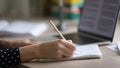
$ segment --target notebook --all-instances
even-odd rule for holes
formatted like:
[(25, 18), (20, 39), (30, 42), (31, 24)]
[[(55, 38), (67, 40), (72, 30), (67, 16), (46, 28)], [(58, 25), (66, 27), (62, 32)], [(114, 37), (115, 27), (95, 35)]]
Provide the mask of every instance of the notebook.
[(48, 27), (49, 28), (48, 24), (47, 24), (43, 22), (35, 22), (21, 21), (15, 21), (9, 22), (5, 20), (0, 20), (0, 37), (9, 36), (29, 36), (38, 37), (39, 36), (46, 31), (47, 31)]
[(104, 44), (108, 44), (112, 42), (114, 35), (115, 30), (118, 17), (119, 13), (120, 0), (85, 0), (84, 3), (83, 9), (81, 15), (80, 20), (78, 25), (78, 29), (77, 33), (73, 33), (67, 34), (64, 35), (66, 39), (73, 39), (71, 40), (75, 43), (82, 44), (80, 45), (86, 44), (97, 43), (101, 45)]
[(77, 46), (76, 52), (73, 57), (68, 58), (54, 59), (38, 59), (38, 61), (44, 62), (48, 61), (46, 62), (51, 61), (61, 61), (74, 60), (87, 59), (92, 59), (101, 58), (102, 56), (102, 54), (97, 44), (93, 44), (91, 45)]

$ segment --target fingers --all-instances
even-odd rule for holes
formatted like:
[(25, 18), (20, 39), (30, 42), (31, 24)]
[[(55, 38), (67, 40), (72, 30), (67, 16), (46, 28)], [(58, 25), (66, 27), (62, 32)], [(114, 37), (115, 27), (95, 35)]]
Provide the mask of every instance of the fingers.
[(74, 53), (76, 49), (75, 45), (73, 44), (71, 40), (65, 41), (67, 40), (61, 39), (63, 40), (60, 40), (62, 44), (60, 48), (62, 52), (65, 57), (69, 57), (73, 56)]
[[(53, 51), (55, 52), (54, 55), (51, 56), (56, 59), (65, 58), (72, 57), (74, 53), (73, 52), (73, 51), (68, 48), (64, 47), (66, 46), (61, 45), (57, 45), (57, 49)], [(49, 56), (48, 58), (50, 58)]]
[(61, 45), (60, 48), (61, 51), (65, 57), (71, 57), (74, 53), (75, 52), (65, 46)]
[(72, 42), (72, 40), (69, 40), (67, 41), (63, 39), (61, 41), (63, 44), (64, 45), (68, 48), (72, 50), (73, 51), (77, 50), (76, 49), (75, 43), (74, 45)]

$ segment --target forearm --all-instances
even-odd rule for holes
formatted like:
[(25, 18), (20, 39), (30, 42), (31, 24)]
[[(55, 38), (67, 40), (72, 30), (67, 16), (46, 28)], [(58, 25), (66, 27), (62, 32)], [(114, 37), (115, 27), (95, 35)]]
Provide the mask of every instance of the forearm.
[(24, 40), (13, 40), (15, 41), (11, 40), (0, 38), (0, 47), (1, 49), (6, 48), (12, 48), (25, 46), (33, 44), (37, 43), (34, 41), (28, 40), (30, 39)]
[(1, 49), (6, 48), (11, 48), (14, 43), (12, 41), (1, 38), (0, 39), (0, 47)]

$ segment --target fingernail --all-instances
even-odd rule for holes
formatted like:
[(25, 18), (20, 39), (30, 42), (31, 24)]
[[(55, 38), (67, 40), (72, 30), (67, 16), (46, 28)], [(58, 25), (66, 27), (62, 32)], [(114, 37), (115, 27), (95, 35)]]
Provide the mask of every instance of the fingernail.
[(72, 43), (72, 40), (68, 40), (68, 41)]

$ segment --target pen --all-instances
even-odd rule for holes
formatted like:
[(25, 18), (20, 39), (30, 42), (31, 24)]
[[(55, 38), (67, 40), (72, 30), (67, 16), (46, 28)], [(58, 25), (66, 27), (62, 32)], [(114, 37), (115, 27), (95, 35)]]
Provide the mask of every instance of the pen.
[(61, 32), (59, 31), (55, 25), (52, 20), (49, 20), (49, 22), (56, 31), (60, 36), (62, 39), (66, 39), (65, 38)]

